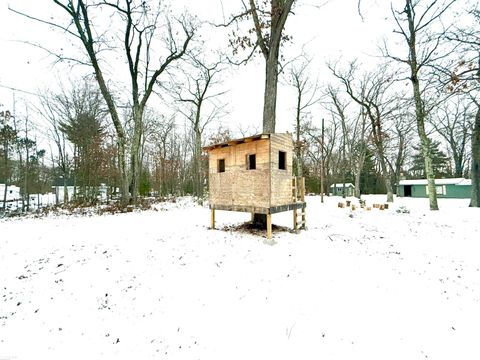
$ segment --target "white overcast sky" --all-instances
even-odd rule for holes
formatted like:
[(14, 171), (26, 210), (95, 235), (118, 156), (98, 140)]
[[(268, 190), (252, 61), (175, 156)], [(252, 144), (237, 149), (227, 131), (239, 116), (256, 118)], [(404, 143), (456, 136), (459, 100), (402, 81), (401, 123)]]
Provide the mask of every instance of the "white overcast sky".
[[(374, 64), (379, 60), (373, 56), (378, 55), (377, 46), (383, 36), (390, 36), (394, 27), (390, 12), (390, 2), (383, 0), (364, 0), (363, 12), (365, 16), (364, 22), (357, 13), (357, 0), (331, 0), (320, 8), (308, 4), (320, 4), (324, 2), (320, 0), (298, 0), (294, 15), (289, 16), (285, 29), (294, 39), (284, 50), (285, 57), (289, 58), (298, 54), (302, 46), (314, 59), (312, 63), (312, 77), (319, 76), (319, 83), (326, 82), (325, 61), (342, 57), (346, 62), (358, 56), (364, 64)], [(35, 93), (40, 89), (48, 87), (54, 90), (58, 82), (68, 80), (72, 72), (60, 65), (53, 65), (54, 59), (43, 51), (16, 41), (42, 41), (46, 47), (64, 42), (62, 35), (44, 25), (24, 18), (9, 11), (8, 6), (27, 12), (35, 16), (55, 21), (60, 14), (51, 0), (0, 0), (0, 85)], [(244, 129), (250, 124), (261, 130), (263, 101), (264, 71), (263, 59), (258, 57), (251, 64), (234, 69), (225, 79), (225, 87), (230, 90), (227, 98), (230, 104), (231, 113), (222, 121), (233, 129), (237, 129), (241, 123)], [(205, 0), (201, 1), (175, 0), (175, 8), (186, 8), (203, 19), (218, 20), (222, 19), (222, 0)], [(277, 125), (277, 132), (291, 131), (294, 117), (295, 98), (288, 88), (281, 86), (279, 90)], [(12, 108), (12, 91), (4, 88), (0, 87), (0, 102), (6, 108)], [(241, 0), (223, 0), (223, 9), (227, 17), (235, 9), (241, 9)], [(22, 111), (24, 100), (28, 102), (31, 96), (21, 92), (16, 92), (17, 111)], [(312, 110), (314, 117), (319, 119), (324, 115), (319, 107)], [(208, 41), (215, 30), (210, 28), (201, 35)], [(228, 46), (224, 44), (209, 44), (213, 47)], [(395, 4), (402, 5), (404, 0), (395, 0)]]

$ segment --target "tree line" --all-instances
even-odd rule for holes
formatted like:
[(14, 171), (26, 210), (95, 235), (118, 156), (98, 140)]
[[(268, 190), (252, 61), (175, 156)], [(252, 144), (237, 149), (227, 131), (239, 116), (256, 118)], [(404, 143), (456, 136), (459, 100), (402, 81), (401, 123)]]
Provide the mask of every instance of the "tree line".
[[(387, 201), (392, 201), (401, 178), (424, 178), (428, 180), (430, 209), (438, 209), (433, 179), (441, 177), (466, 177), (472, 179), (472, 206), (479, 206), (480, 148), (480, 106), (478, 97), (480, 69), (478, 36), (480, 15), (476, 4), (468, 1), (406, 0), (397, 9), (392, 5), (390, 16), (396, 37), (381, 43), (375, 69), (357, 60), (331, 59), (326, 65), (318, 64), (305, 50), (293, 59), (285, 59), (281, 54), (282, 43), (293, 41), (283, 28), (301, 0), (249, 1), (225, 23), (206, 25), (192, 15), (175, 16), (163, 3), (130, 0), (118, 1), (53, 0), (52, 5), (63, 12), (63, 19), (53, 22), (13, 8), (17, 13), (61, 31), (79, 46), (70, 54), (47, 48), (58, 61), (70, 61), (90, 68), (89, 74), (59, 91), (43, 91), (32, 115), (19, 119), (5, 108), (2, 113), (0, 182), (23, 185), (25, 193), (47, 190), (49, 185), (61, 179), (65, 188), (72, 184), (79, 189), (75, 201), (95, 201), (100, 184), (108, 184), (110, 197), (118, 196), (123, 203), (136, 203), (139, 195), (193, 194), (203, 198), (207, 180), (206, 156), (200, 149), (208, 142), (226, 141), (234, 135), (234, 128), (208, 126), (229, 114), (224, 98), (228, 90), (222, 80), (230, 69), (250, 61), (257, 53), (265, 59), (265, 84), (262, 132), (275, 132), (277, 87), (286, 85), (294, 91), (292, 125), (295, 147), (294, 173), (306, 177), (309, 192), (326, 192), (331, 183), (355, 183), (356, 196), (369, 193), (387, 193)], [(204, 50), (205, 44), (198, 37), (203, 26), (210, 26), (210, 31), (226, 28), (230, 33), (229, 44), (210, 55)], [(51, 158), (45, 166), (45, 149), (37, 149), (29, 125), (31, 116), (42, 118), (48, 125)], [(120, 75), (107, 67), (109, 56), (114, 56), (128, 70)], [(105, 37), (105, 24), (98, 20), (102, 16), (109, 17), (119, 36)], [(315, 74), (321, 66), (332, 75), (320, 83)], [(116, 86), (116, 76), (123, 76), (127, 85), (120, 88)], [(469, 21), (454, 22), (460, 17)]]

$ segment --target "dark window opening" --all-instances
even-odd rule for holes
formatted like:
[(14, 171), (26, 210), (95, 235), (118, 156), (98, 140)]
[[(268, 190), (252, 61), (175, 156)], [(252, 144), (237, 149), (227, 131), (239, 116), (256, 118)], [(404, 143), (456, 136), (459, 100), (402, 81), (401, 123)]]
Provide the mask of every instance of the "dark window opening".
[(286, 170), (286, 152), (280, 151), (279, 152), (279, 169), (282, 170)]
[(251, 170), (256, 169), (256, 155), (254, 154), (249, 154), (251, 155), (247, 155), (247, 170)]
[(219, 159), (218, 162), (218, 172), (220, 173), (225, 172), (225, 159)]

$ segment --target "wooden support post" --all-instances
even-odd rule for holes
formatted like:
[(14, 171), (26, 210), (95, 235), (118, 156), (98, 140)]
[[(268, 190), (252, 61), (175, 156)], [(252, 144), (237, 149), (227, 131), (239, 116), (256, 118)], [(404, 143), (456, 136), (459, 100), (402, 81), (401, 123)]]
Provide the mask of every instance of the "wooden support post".
[(306, 226), (306, 217), (305, 208), (302, 208), (302, 224), (301, 229), (303, 229), (304, 230)]
[(294, 203), (297, 202), (297, 178), (295, 177), (293, 177), (292, 182), (292, 200)]
[(296, 207), (293, 211), (293, 227), (294, 231), (295, 231), (299, 230), (297, 228), (297, 211)]
[(305, 200), (305, 179), (303, 176), (301, 179), (301, 201), (304, 202)]
[(252, 211), (251, 216), (251, 221), (253, 224), (254, 220), (254, 215), (255, 215)]
[(266, 215), (267, 219), (267, 238), (269, 241), (272, 237), (272, 227), (271, 214), (268, 214)]
[(215, 229), (215, 209), (212, 208), (211, 211), (211, 229)]
[[(301, 201), (304, 202), (305, 202), (305, 177), (302, 177), (301, 180)], [(305, 211), (306, 213), (305, 207), (302, 207), (301, 212), (302, 218), (302, 222), (301, 229), (305, 230), (304, 229), (306, 228), (306, 216)]]

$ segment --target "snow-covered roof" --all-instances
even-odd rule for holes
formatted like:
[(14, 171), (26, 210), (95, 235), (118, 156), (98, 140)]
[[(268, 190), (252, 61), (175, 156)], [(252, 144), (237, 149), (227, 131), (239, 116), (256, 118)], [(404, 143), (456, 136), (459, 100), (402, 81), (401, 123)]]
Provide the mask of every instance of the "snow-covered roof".
[[(8, 185), (8, 189), (13, 190), (20, 190), (20, 187), (13, 185)], [(5, 188), (5, 184), (4, 183), (0, 183), (0, 188), (3, 189)]]
[[(458, 178), (451, 178), (447, 179), (435, 179), (435, 184), (438, 185), (471, 185), (471, 181), (470, 179)], [(413, 179), (411, 180), (400, 180), (399, 185), (427, 185), (427, 179)]]
[[(337, 184), (333, 184), (329, 187), (332, 188), (336, 187), (339, 188), (343, 188), (343, 183), (335, 183)], [(345, 183), (345, 187), (348, 188), (353, 187), (355, 186), (351, 183)]]

